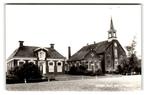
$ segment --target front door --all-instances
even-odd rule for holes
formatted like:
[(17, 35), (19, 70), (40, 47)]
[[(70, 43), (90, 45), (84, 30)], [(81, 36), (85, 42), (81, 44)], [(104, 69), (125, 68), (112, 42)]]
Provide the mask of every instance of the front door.
[(105, 63), (104, 58), (101, 62), (102, 72), (104, 75), (105, 73)]
[(40, 70), (42, 74), (46, 74), (46, 62), (44, 61), (39, 61), (38, 64)]

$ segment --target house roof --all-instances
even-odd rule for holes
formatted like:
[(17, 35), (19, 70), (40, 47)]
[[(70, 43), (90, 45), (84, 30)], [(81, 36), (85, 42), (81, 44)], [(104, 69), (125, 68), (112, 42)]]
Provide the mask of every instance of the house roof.
[(87, 54), (92, 50), (93, 50), (98, 54), (105, 52), (105, 51), (107, 48), (112, 42), (113, 41), (109, 42), (107, 41), (103, 41), (101, 42), (89, 45), (82, 47), (79, 51), (72, 55), (68, 61), (73, 61), (80, 60), (84, 59)]
[[(40, 47), (28, 46), (22, 46), (24, 47), (20, 47), (15, 50), (8, 58), (7, 60), (17, 57), (18, 57), (22, 58), (21, 57), (25, 58), (28, 57), (26, 58), (30, 57), (33, 58), (31, 57), (35, 58), (36, 57), (34, 52), (35, 52), (36, 49)], [(46, 48), (47, 50), (47, 58), (60, 59), (65, 59), (65, 57), (63, 56), (58, 52), (54, 49), (50, 48)]]

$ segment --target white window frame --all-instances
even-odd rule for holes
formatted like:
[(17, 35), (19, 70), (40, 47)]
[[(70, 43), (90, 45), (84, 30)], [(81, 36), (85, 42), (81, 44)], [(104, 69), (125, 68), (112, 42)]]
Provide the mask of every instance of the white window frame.
[[(63, 62), (62, 61), (58, 61), (56, 64), (57, 70), (57, 72), (63, 72)], [(58, 63), (61, 63), (61, 65), (58, 65)]]
[(22, 63), (25, 64), (25, 61), (23, 60), (18, 60), (17, 65), (18, 66), (20, 66), (20, 62), (24, 62)]
[[(63, 66), (63, 62), (61, 61), (57, 61), (57, 64), (55, 65), (59, 66)], [(61, 65), (58, 65), (58, 63), (61, 63)]]
[(34, 60), (30, 60), (27, 62), (33, 62), (31, 63), (35, 64), (35, 61)]
[[(55, 66), (55, 62), (53, 61), (48, 61), (48, 66)], [(50, 63), (53, 63), (53, 65), (50, 65)]]
[[(55, 62), (53, 61), (48, 61), (48, 72), (54, 72), (55, 71), (54, 66), (55, 66)], [(53, 68), (53, 71), (50, 71), (50, 68)], [(50, 65), (50, 63), (53, 63), (53, 65)]]

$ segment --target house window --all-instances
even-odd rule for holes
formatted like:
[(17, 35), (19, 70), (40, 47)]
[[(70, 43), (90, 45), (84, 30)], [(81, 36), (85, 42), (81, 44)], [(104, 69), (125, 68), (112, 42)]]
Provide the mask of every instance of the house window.
[(20, 60), (19, 60), (17, 64), (17, 66), (22, 66), (25, 62), (26, 61)]
[(57, 72), (62, 72), (62, 62), (57, 62)]
[(35, 64), (35, 61), (31, 60), (32, 61), (28, 61), (28, 63), (32, 63)]
[(48, 64), (51, 66), (54, 64), (52, 62)]
[(61, 63), (59, 61), (58, 66), (61, 66)]
[(50, 72), (54, 72), (54, 64), (55, 66), (54, 62), (50, 61), (52, 62), (48, 62), (48, 67), (49, 67), (48, 71)]
[(19, 64), (20, 66), (24, 64), (24, 62), (19, 62)]

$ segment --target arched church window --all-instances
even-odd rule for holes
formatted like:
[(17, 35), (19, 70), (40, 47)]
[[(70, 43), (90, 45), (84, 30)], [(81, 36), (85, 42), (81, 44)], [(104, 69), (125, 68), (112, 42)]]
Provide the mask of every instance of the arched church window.
[(117, 48), (114, 49), (114, 55), (116, 59), (118, 56)]
[(117, 47), (117, 43), (114, 43), (114, 46)]

